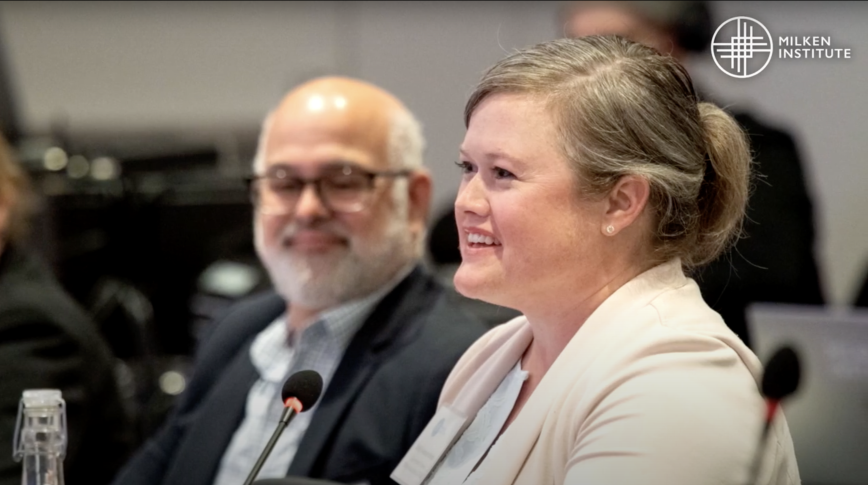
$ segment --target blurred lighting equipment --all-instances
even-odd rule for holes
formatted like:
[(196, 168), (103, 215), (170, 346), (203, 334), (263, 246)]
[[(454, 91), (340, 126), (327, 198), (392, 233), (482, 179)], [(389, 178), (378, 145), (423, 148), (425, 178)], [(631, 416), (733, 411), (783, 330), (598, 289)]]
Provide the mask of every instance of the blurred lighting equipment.
[(77, 179), (85, 178), (90, 170), (90, 164), (84, 156), (80, 155), (74, 155), (68, 159), (67, 173), (70, 178)]
[(92, 178), (96, 180), (103, 181), (117, 179), (120, 174), (120, 166), (116, 159), (109, 157), (98, 157), (91, 162), (90, 173)]
[(43, 164), (46, 169), (52, 171), (59, 171), (65, 169), (68, 163), (68, 157), (66, 152), (62, 148), (56, 147), (50, 147), (45, 152), (43, 156)]
[(175, 396), (183, 392), (186, 386), (186, 380), (182, 374), (176, 371), (167, 371), (160, 376), (159, 383), (161, 390), (167, 394)]

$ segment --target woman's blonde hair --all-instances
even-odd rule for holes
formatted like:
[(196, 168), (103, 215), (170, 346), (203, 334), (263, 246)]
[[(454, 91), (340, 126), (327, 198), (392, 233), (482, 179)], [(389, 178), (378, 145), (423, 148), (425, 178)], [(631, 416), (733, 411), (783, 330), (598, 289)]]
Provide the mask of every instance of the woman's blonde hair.
[(6, 229), (0, 228), (0, 241), (20, 242), (26, 236), (29, 217), (32, 205), (29, 179), (17, 162), (6, 140), (0, 135), (0, 204), (9, 208), (9, 220)]
[(624, 175), (639, 175), (648, 180), (650, 187), (649, 207), (655, 219), (653, 242), (656, 257), (663, 260), (678, 256), (688, 269), (710, 262), (730, 246), (740, 235), (751, 181), (751, 159), (747, 137), (734, 119), (715, 105), (699, 101), (687, 71), (673, 57), (661, 55), (652, 49), (616, 36), (591, 36), (550, 41), (512, 53), (488, 70), (466, 104), (464, 121), (468, 125), (475, 108), (488, 96), (499, 93), (513, 93), (537, 96), (547, 104), (555, 122), (562, 151), (575, 169), (580, 193), (587, 197), (599, 197), (609, 192)]

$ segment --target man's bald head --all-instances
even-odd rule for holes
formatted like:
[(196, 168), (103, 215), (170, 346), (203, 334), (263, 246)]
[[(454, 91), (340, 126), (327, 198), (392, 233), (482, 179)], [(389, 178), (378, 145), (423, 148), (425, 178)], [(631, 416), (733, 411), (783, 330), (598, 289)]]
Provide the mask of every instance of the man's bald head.
[(391, 94), (366, 82), (340, 77), (328, 77), (311, 80), (288, 93), (265, 121), (255, 161), (254, 198), (258, 205), (255, 217), (256, 248), (279, 292), (293, 304), (290, 308), (290, 323), (307, 321), (303, 316), (369, 294), (421, 257), (431, 194), (431, 177), (422, 167), (423, 140), (420, 127), (404, 105)]
[(264, 121), (253, 169), (260, 172), (264, 167), (265, 159), (275, 146), (298, 139), (319, 136), (355, 146), (363, 147), (376, 154), (385, 167), (416, 169), (422, 166), (424, 143), (420, 125), (403, 103), (391, 94), (378, 87), (360, 80), (342, 77), (325, 77), (312, 80), (301, 85), (289, 92)]

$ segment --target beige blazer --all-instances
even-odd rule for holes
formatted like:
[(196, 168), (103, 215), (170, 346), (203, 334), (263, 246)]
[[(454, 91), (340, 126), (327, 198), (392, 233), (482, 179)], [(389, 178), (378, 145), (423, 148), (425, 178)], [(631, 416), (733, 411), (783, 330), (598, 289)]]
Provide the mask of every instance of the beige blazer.
[[(497, 441), (477, 470), (480, 485), (522, 484), (627, 485), (745, 484), (757, 449), (766, 407), (758, 389), (762, 363), (702, 300), (697, 284), (683, 274), (680, 261), (674, 260), (649, 270), (620, 288), (589, 317), (550, 368), (516, 419)], [(472, 419), (533, 340), (530, 325), (523, 316), (489, 331), (467, 351), (450, 374), (439, 401)], [(758, 484), (799, 484), (800, 480), (791, 439), (783, 414), (779, 412), (764, 450)]]

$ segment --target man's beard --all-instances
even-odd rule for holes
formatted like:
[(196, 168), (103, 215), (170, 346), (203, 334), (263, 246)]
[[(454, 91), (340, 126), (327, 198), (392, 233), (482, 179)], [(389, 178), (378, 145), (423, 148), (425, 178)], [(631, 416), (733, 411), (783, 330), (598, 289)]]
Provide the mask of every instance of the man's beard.
[[(406, 217), (399, 217), (395, 215), (379, 236), (369, 236), (370, 240), (362, 240), (350, 236), (347, 231), (329, 222), (311, 224), (316, 229), (339, 237), (349, 242), (348, 246), (337, 246), (323, 253), (303, 254), (294, 253), (280, 242), (275, 246), (267, 247), (264, 243), (261, 225), (257, 222), (255, 228), (255, 242), (257, 253), (268, 271), (277, 292), (290, 303), (316, 309), (325, 309), (368, 295), (383, 286), (412, 259), (414, 242)], [(278, 241), (284, 241), (302, 227), (292, 222), (284, 228)]]

